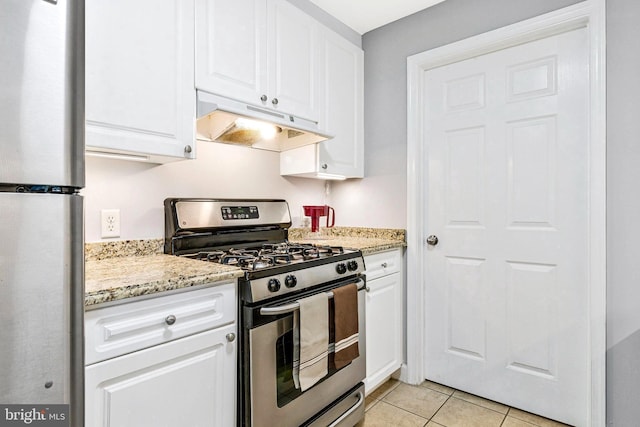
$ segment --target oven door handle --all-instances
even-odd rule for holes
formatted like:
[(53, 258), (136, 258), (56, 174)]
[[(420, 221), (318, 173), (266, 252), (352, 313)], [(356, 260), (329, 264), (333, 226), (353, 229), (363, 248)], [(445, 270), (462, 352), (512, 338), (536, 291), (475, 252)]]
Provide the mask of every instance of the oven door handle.
[(364, 398), (362, 391), (358, 391), (358, 399), (356, 403), (346, 412), (344, 413), (338, 418), (327, 427), (335, 427), (337, 426), (345, 419), (358, 409), (362, 402)]
[[(290, 313), (295, 311), (299, 309), (300, 305), (297, 301), (293, 303), (276, 306), (270, 307), (263, 307), (259, 310), (261, 315), (278, 315)], [(362, 290), (365, 286), (365, 282), (361, 279), (357, 279), (358, 287), (358, 291)], [(327, 294), (328, 298), (333, 298), (334, 294), (330, 290)]]

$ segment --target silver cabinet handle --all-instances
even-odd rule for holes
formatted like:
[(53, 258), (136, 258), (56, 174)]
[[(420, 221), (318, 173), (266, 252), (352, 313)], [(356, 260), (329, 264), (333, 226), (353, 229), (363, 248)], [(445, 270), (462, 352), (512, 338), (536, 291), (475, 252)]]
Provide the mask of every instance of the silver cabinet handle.
[(439, 241), (438, 237), (434, 235), (431, 235), (427, 237), (426, 241), (428, 245), (433, 246), (437, 245)]
[(173, 325), (176, 321), (177, 320), (176, 316), (172, 315), (170, 315), (165, 318), (165, 323), (168, 325)]
[(230, 333), (226, 335), (226, 338), (228, 342), (233, 342), (235, 340), (236, 336), (234, 333)]
[(267, 95), (263, 94), (260, 98), (260, 99), (262, 102), (266, 102), (268, 98)]
[(388, 266), (389, 265), (385, 262), (381, 264), (382, 268), (387, 268)]
[(192, 152), (192, 146), (190, 145), (186, 145), (184, 148), (184, 152), (188, 154)]
[(272, 104), (275, 106), (278, 105), (278, 101), (279, 102), (277, 98), (273, 98), (272, 100)]
[(323, 163), (321, 166), (321, 167), (323, 170), (327, 170), (328, 166), (327, 163)]
[(371, 288), (367, 286), (366, 288), (365, 286), (365, 290), (367, 293), (371, 291), (370, 289)]

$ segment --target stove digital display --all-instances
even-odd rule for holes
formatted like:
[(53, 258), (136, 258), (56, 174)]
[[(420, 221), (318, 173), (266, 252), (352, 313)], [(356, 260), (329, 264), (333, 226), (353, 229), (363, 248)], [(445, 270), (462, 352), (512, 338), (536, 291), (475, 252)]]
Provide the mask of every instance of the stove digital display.
[(224, 206), (221, 208), (222, 218), (225, 220), (254, 219), (259, 218), (259, 214), (257, 206)]

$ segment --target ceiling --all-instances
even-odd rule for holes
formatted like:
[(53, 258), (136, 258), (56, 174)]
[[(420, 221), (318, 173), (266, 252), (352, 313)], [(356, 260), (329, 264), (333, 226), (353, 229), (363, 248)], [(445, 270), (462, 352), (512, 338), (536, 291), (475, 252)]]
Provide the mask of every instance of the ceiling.
[(439, 3), (445, 0), (398, 0), (394, 1), (384, 0), (309, 0), (313, 3), (350, 27), (360, 34), (363, 34), (369, 31)]

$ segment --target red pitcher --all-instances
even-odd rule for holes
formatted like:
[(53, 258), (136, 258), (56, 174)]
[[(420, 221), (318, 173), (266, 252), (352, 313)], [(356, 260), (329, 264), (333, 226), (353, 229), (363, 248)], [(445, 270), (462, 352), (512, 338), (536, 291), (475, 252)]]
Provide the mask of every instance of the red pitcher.
[(335, 223), (335, 213), (334, 208), (327, 205), (323, 205), (319, 206), (303, 206), (305, 216), (311, 217), (311, 232), (318, 232), (320, 227), (319, 221), (321, 217), (326, 216), (327, 218), (326, 227), (329, 228), (333, 227)]

